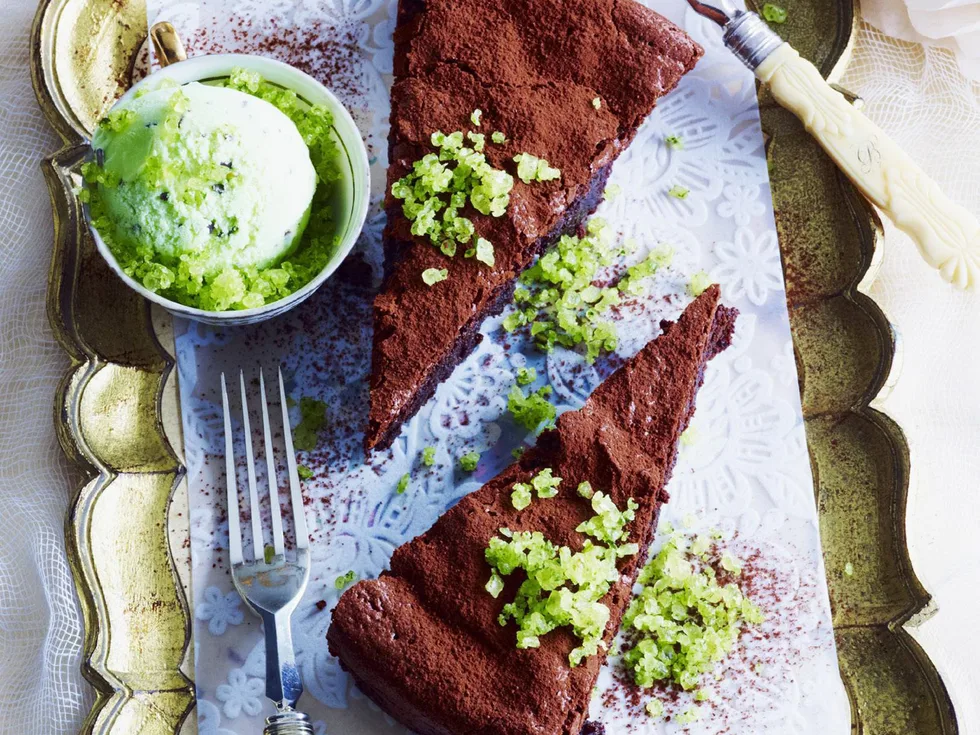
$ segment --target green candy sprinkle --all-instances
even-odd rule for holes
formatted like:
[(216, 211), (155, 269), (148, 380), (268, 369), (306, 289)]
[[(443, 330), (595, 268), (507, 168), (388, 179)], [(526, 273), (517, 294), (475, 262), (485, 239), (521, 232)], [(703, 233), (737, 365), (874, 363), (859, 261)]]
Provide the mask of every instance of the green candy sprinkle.
[(665, 142), (668, 147), (675, 150), (683, 150), (684, 146), (683, 140), (680, 136), (671, 134), (665, 137)]
[(535, 368), (522, 367), (517, 369), (516, 378), (517, 385), (526, 386), (536, 381), (537, 377), (537, 373)]
[(519, 386), (513, 386), (508, 394), (508, 410), (513, 416), (516, 422), (529, 431), (535, 431), (544, 422), (550, 422), (557, 416), (556, 408), (546, 398), (552, 393), (549, 385), (525, 395)]
[(688, 708), (675, 719), (678, 724), (689, 724), (693, 723), (699, 719), (701, 714), (700, 707), (693, 705)]
[(592, 105), (594, 109), (599, 110), (601, 107), (601, 100), (598, 96), (592, 100)]
[[(584, 541), (580, 551), (575, 552), (568, 547), (554, 545), (539, 532), (516, 532), (503, 528), (490, 540), (484, 555), (492, 571), (486, 588), (496, 598), (503, 589), (503, 578), (520, 569), (526, 573), (526, 579), (520, 586), (514, 600), (504, 605), (497, 621), (502, 627), (512, 620), (517, 624), (516, 644), (519, 649), (535, 648), (540, 645), (540, 637), (559, 627), (569, 626), (582, 643), (569, 654), (569, 665), (575, 667), (586, 657), (597, 654), (606, 644), (601, 640), (610, 616), (609, 607), (600, 602), (620, 576), (617, 562), (624, 554), (621, 548), (598, 546), (590, 538)], [(533, 482), (539, 478), (550, 487), (554, 480), (550, 468), (539, 473), (530, 483), (516, 483), (512, 497), (515, 507), (522, 509), (530, 505)]]
[(604, 191), (604, 196), (607, 201), (612, 201), (622, 193), (622, 187), (618, 184), (609, 184)]
[(688, 286), (688, 291), (692, 296), (697, 297), (701, 295), (711, 284), (711, 277), (703, 270), (692, 275)]
[(525, 509), (531, 504), (532, 498), (532, 490), (531, 486), (523, 483), (518, 483), (513, 486), (511, 497), (513, 507), (519, 511)]
[(543, 256), (520, 277), (520, 285), (514, 292), (514, 302), (519, 310), (508, 314), (503, 321), (503, 328), (509, 332), (528, 325), (536, 346), (547, 353), (557, 345), (572, 348), (584, 343), (586, 361), (592, 363), (601, 353), (615, 350), (619, 342), (615, 325), (603, 315), (626, 297), (639, 296), (644, 290), (643, 281), (671, 262), (672, 250), (668, 247), (654, 250), (642, 261), (628, 268), (625, 275), (613, 286), (595, 286), (601, 270), (610, 265), (632, 245), (615, 246), (607, 223), (600, 218), (593, 218), (587, 224), (585, 237), (563, 236), (556, 247)]
[(459, 462), (461, 469), (466, 472), (473, 472), (476, 468), (480, 459), (481, 454), (477, 452), (470, 452), (460, 457)]
[(735, 576), (740, 576), (742, 569), (741, 562), (726, 549), (722, 554), (720, 562), (721, 567)]
[(586, 499), (591, 499), (595, 493), (595, 492), (590, 482), (584, 481), (578, 485), (577, 490), (578, 495)]
[(472, 113), (470, 117), (471, 123), (475, 126), (479, 127), (481, 124), (481, 119), (483, 113), (481, 109), (475, 109)]
[(495, 265), (494, 249), (491, 243), (487, 240), (481, 237), (478, 237), (475, 249), (475, 258), (479, 261), (491, 267)]
[(485, 587), (486, 591), (495, 599), (499, 597), (504, 588), (504, 583), (502, 577), (495, 572), (492, 572), (490, 578)]
[(518, 460), (522, 457), (526, 450), (526, 447), (520, 446), (511, 450), (511, 454), (514, 459)]
[(688, 188), (678, 185), (672, 185), (668, 192), (669, 196), (682, 200), (686, 199), (690, 192)]
[(563, 478), (553, 476), (551, 468), (545, 468), (538, 473), (531, 481), (531, 485), (537, 492), (538, 498), (544, 499), (557, 496), (558, 488)]
[[(458, 213), (468, 204), (482, 214), (500, 218), (506, 211), (514, 181), (511, 175), (490, 165), (484, 156), (485, 136), (471, 131), (465, 135), (460, 130), (447, 135), (439, 130), (431, 135), (431, 144), (440, 152), (427, 154), (414, 163), (410, 172), (392, 184), (391, 195), (402, 202), (402, 212), (411, 223), (411, 234), (427, 239), (449, 257), (454, 257), (458, 245), (470, 245), (475, 235), (475, 227), (472, 220)], [(464, 146), (467, 139), (473, 147)]]
[(698, 690), (701, 676), (712, 671), (735, 647), (744, 627), (763, 623), (764, 617), (759, 607), (746, 597), (735, 583), (719, 584), (716, 567), (741, 569), (741, 562), (725, 550), (712, 549), (712, 543), (704, 536), (692, 538), (671, 529), (667, 540), (661, 549), (642, 569), (637, 579), (640, 590), (630, 604), (623, 618), (623, 628), (631, 645), (623, 657), (623, 662), (638, 687), (649, 688), (659, 681), (668, 681), (686, 690)]
[(342, 590), (357, 580), (357, 574), (352, 570), (350, 570), (342, 575), (338, 576), (335, 580), (335, 588), (338, 590)]
[(517, 169), (518, 176), (524, 183), (529, 184), (533, 182), (544, 182), (554, 180), (560, 178), (561, 174), (560, 170), (551, 166), (547, 160), (527, 153), (520, 153), (512, 159), (518, 164)]
[(423, 271), (422, 276), (422, 280), (426, 285), (431, 286), (437, 283), (444, 281), (448, 278), (448, 269), (429, 268)]
[(305, 480), (311, 479), (314, 475), (313, 471), (308, 467), (302, 464), (297, 464), (297, 473), (300, 479)]
[(275, 551), (274, 546), (270, 545), (266, 545), (264, 548), (264, 561), (267, 565), (271, 564), (274, 559), (275, 555)]
[(851, 562), (847, 562), (844, 567), (844, 574), (849, 577), (854, 574), (854, 567)]
[(107, 116), (100, 121), (100, 127), (116, 132), (121, 132), (127, 129), (136, 119), (136, 115), (134, 111), (127, 109), (111, 111)]
[(424, 466), (430, 467), (435, 464), (436, 451), (436, 447), (432, 446), (428, 446), (423, 449), (422, 454), (421, 461)]
[(507, 141), (507, 137), (503, 132), (499, 131), (492, 132), (491, 138), (492, 142), (496, 144), (502, 144)]
[(769, 22), (778, 24), (782, 24), (787, 20), (788, 14), (786, 9), (778, 5), (771, 3), (765, 3), (762, 10), (763, 17)]
[(327, 404), (320, 400), (308, 397), (301, 397), (299, 403), (301, 418), (300, 422), (293, 430), (293, 444), (295, 449), (302, 451), (312, 451), (317, 447), (319, 433), (326, 424), (326, 416)]
[(652, 699), (646, 703), (645, 708), (646, 713), (652, 718), (657, 719), (661, 718), (664, 714), (664, 707), (660, 700)]
[(400, 495), (405, 493), (409, 486), (410, 478), (410, 474), (406, 472), (399, 480), (396, 486), (396, 494)]
[(601, 492), (594, 492), (590, 499), (591, 505), (595, 515), (575, 528), (577, 532), (586, 534), (608, 545), (618, 544), (627, 535), (626, 526), (634, 520), (638, 505), (632, 498), (628, 501), (626, 510), (620, 511), (611, 498)]

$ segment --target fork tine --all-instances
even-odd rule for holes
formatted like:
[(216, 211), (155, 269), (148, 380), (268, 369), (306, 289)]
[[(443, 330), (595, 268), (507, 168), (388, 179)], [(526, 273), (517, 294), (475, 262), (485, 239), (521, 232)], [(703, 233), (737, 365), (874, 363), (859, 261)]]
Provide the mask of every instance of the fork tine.
[(290, 495), (293, 512), (297, 549), (306, 549), (309, 545), (309, 537), (305, 517), (305, 509), (300, 490), (300, 486), (290, 426), (283, 378), (280, 365), (278, 372), (279, 388), (283, 418), (283, 430), (286, 449), (286, 459), (290, 489)]
[(242, 546), (238, 499), (230, 411), (225, 376), (222, 371), (221, 380), (225, 442), (228, 517), (229, 531), (229, 558), (231, 565), (243, 564)]
[(250, 501), (253, 544), (253, 560), (258, 561), (264, 559), (264, 540), (255, 474), (254, 457), (252, 447), (249, 414), (247, 403), (246, 390), (243, 371), (240, 370), (240, 379), (241, 401), (243, 416), (243, 424), (245, 435), (245, 451), (246, 455), (249, 496)]
[(284, 545), (281, 512), (278, 492), (277, 479), (267, 401), (263, 370), (260, 367), (260, 388), (263, 425), (264, 442), (270, 498), (270, 510), (273, 529), (273, 545), (276, 556), (284, 553)]

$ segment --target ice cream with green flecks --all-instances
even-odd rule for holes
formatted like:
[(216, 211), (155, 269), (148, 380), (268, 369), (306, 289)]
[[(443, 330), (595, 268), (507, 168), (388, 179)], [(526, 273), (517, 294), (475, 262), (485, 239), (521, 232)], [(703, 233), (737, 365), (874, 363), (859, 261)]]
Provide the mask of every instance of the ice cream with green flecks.
[(181, 303), (211, 311), (256, 308), (301, 288), (325, 265), (336, 243), (330, 196), (337, 174), (330, 111), (301, 104), (295, 94), (269, 84), (247, 72), (236, 72), (226, 85), (191, 84), (158, 88), (123, 101), (100, 125), (92, 140), (95, 159), (83, 168), (93, 223), (123, 270), (150, 290)]

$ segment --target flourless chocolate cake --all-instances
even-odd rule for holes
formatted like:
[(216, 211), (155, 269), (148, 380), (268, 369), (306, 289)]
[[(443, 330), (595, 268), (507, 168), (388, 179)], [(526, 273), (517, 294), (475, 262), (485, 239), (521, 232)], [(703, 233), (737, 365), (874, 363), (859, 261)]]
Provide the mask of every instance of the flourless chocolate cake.
[[(394, 82), (392, 87), (384, 283), (375, 303), (369, 422), (365, 439), (365, 449), (389, 447), (404, 421), (412, 416), (480, 340), (479, 327), (485, 316), (500, 312), (513, 293), (515, 278), (563, 234), (574, 232), (599, 203), (613, 162), (627, 146), (659, 97), (670, 91), (703, 54), (702, 49), (672, 22), (631, 0), (401, 0), (395, 33)], [(468, 203), (462, 212), (496, 251), (492, 268), (474, 258), (448, 257), (426, 239), (413, 235), (400, 201), (391, 195), (392, 184), (403, 178), (422, 157), (433, 152), (432, 133), (475, 130), (487, 137), (486, 159), (494, 168), (515, 174), (514, 157), (526, 153), (545, 159), (562, 174), (553, 180), (526, 183), (516, 176), (507, 212), (498, 218), (479, 214)], [(429, 286), (420, 277), (427, 269), (447, 269), (447, 280)], [(505, 135), (506, 141), (490, 143), (493, 131)], [(471, 117), (476, 109), (483, 113), (476, 128)]]
[[(638, 553), (619, 560), (620, 577), (601, 600), (610, 610), (602, 641), (613, 640), (650, 542), (676, 456), (678, 439), (690, 419), (707, 360), (729, 345), (737, 312), (719, 305), (719, 290), (714, 285), (689, 306), (676, 324), (664, 323), (664, 332), (597, 388), (581, 410), (565, 413), (522, 458), (443, 515), (429, 531), (395, 551), (390, 570), (375, 580), (360, 582), (341, 595), (327, 636), (330, 649), (364, 692), (392, 716), (420, 735), (580, 735), (604, 654), (601, 650), (572, 668), (568, 654), (580, 643), (570, 628), (558, 628), (541, 637), (539, 648), (517, 649), (513, 621), (501, 627), (498, 618), (506, 601), (513, 600), (521, 575), (511, 575), (498, 599), (484, 589), (491, 571), (484, 552), (500, 528), (542, 532), (547, 540), (574, 550), (583, 548), (584, 536), (576, 528), (591, 515), (590, 505), (575, 489), (582, 481), (603, 492), (621, 509), (631, 497), (637, 504), (635, 519), (626, 526), (626, 541), (637, 544)], [(547, 466), (563, 479), (556, 495), (516, 510), (511, 490)]]

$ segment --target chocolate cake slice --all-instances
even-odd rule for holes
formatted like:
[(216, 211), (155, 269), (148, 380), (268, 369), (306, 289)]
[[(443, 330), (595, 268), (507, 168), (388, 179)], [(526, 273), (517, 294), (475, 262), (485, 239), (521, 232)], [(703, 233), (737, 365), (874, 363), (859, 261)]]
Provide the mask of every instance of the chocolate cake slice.
[[(404, 421), (412, 416), (480, 340), (479, 327), (484, 317), (499, 312), (512, 296), (515, 278), (560, 235), (575, 231), (599, 203), (613, 162), (629, 143), (659, 97), (670, 91), (703, 54), (702, 49), (672, 22), (631, 0), (400, 0), (395, 36), (394, 83), (392, 87), (384, 283), (375, 303), (369, 423), (365, 439), (365, 449), (389, 447)], [(435, 132), (474, 131), (486, 135), (486, 160), (495, 168), (515, 174), (514, 156), (526, 153), (545, 159), (562, 173), (555, 181), (525, 183), (516, 177), (507, 212), (499, 218), (478, 214), (469, 204), (461, 213), (474, 221), (476, 236), (486, 238), (496, 250), (493, 268), (460, 253), (449, 258), (427, 240), (416, 236), (391, 188), (425, 155), (434, 152), (430, 136)], [(448, 269), (447, 280), (428, 287), (420, 277), (428, 269)], [(505, 134), (505, 143), (490, 142), (493, 131)], [(476, 128), (470, 118), (476, 109), (483, 113)]]
[[(729, 345), (736, 313), (718, 304), (719, 292), (715, 285), (689, 306), (676, 324), (664, 323), (664, 332), (602, 384), (579, 411), (565, 413), (520, 460), (444, 514), (429, 531), (395, 551), (389, 572), (351, 587), (339, 600), (327, 635), (330, 649), (364, 692), (393, 717), (420, 735), (580, 735), (604, 653), (599, 652), (571, 668), (568, 655), (580, 642), (567, 626), (542, 635), (539, 648), (517, 649), (513, 621), (502, 627), (497, 620), (506, 602), (513, 600), (523, 573), (512, 575), (496, 600), (485, 588), (491, 572), (484, 551), (500, 528), (540, 532), (553, 543), (581, 549), (585, 537), (575, 529), (591, 515), (591, 506), (575, 490), (583, 480), (605, 493), (622, 509), (632, 497), (638, 505), (626, 541), (637, 544), (640, 552), (619, 561), (620, 579), (601, 600), (611, 611), (602, 639), (612, 641), (653, 534), (661, 503), (668, 499), (664, 488), (675, 462), (678, 438), (691, 417), (706, 361)], [(523, 510), (515, 509), (511, 493), (515, 483), (527, 481), (545, 467), (563, 479), (555, 497), (534, 500)]]

